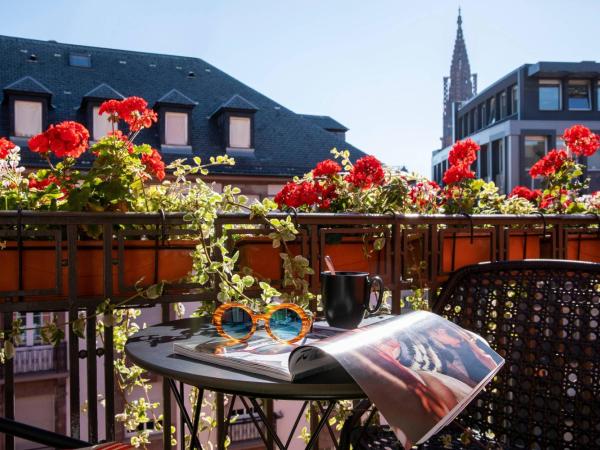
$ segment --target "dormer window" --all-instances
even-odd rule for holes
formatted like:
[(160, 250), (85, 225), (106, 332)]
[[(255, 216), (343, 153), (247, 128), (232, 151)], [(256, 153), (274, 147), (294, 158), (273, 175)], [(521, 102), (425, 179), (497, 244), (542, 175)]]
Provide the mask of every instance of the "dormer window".
[(106, 136), (113, 131), (113, 125), (115, 130), (119, 129), (117, 123), (113, 123), (109, 120), (109, 116), (105, 113), (99, 116), (99, 106), (94, 106), (92, 109), (92, 138), (95, 142), (99, 140)]
[(234, 154), (237, 156), (250, 156), (254, 154), (254, 116), (258, 108), (254, 105), (244, 98), (236, 94), (227, 101), (219, 106), (211, 116), (216, 123), (222, 135), (222, 144), (226, 152)]
[(192, 154), (191, 137), (192, 121), (191, 123), (192, 111), (198, 103), (176, 89), (172, 89), (160, 98), (156, 103), (155, 108), (158, 112), (159, 120), (159, 130), (161, 141), (161, 152), (175, 154)]
[(239, 149), (251, 148), (251, 117), (245, 117), (229, 116), (229, 147)]
[(102, 83), (86, 93), (83, 97), (81, 107), (83, 114), (85, 114), (87, 126), (90, 131), (92, 140), (97, 141), (105, 137), (114, 130), (118, 130), (118, 124), (110, 122), (107, 114), (99, 115), (100, 104), (108, 100), (122, 100), (124, 96), (107, 84)]
[(48, 88), (38, 81), (30, 76), (26, 76), (4, 87), (5, 98), (8, 100), (9, 108), (9, 114), (10, 136), (18, 140), (18, 144), (22, 146), (26, 144), (27, 139), (32, 136), (39, 134), (44, 130), (47, 118), (47, 112), (53, 94)]
[(189, 144), (188, 127), (188, 113), (184, 112), (178, 112), (166, 111), (164, 115), (165, 129), (165, 136), (164, 141), (165, 145), (178, 146), (185, 146)]
[(43, 105), (42, 101), (14, 100), (14, 136), (19, 137), (30, 137), (41, 133), (43, 129)]

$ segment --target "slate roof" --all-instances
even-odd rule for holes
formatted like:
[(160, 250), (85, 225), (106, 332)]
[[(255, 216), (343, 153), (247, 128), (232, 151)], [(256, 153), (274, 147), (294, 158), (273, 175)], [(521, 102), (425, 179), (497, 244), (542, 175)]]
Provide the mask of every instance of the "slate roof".
[(335, 131), (347, 132), (349, 129), (331, 117), (322, 115), (316, 115), (300, 114), (301, 117), (326, 130)]
[(102, 83), (83, 95), (84, 98), (97, 99), (108, 100), (113, 99), (120, 100), (125, 97), (106, 83)]
[(52, 92), (48, 88), (38, 81), (30, 76), (25, 76), (7, 85), (2, 89), (15, 92), (25, 92), (43, 94), (48, 95), (52, 95)]
[(164, 104), (168, 104), (188, 106), (194, 106), (198, 104), (198, 103), (176, 89), (172, 89), (156, 101), (157, 103)]
[[(86, 121), (85, 112), (80, 108), (83, 96), (104, 83), (122, 95), (144, 97), (151, 106), (173, 90), (197, 103), (191, 111), (190, 138), (193, 153), (204, 160), (225, 153), (216, 120), (210, 118), (214, 111), (238, 96), (256, 108), (254, 119), (254, 155), (248, 158), (240, 157), (234, 167), (213, 167), (211, 174), (223, 173), (264, 176), (287, 176), (300, 175), (312, 169), (316, 163), (330, 157), (331, 148), (349, 149), (354, 159), (364, 156), (363, 152), (332, 133), (290, 110), (206, 62), (197, 58), (91, 47), (11, 37), (0, 36), (0, 136), (7, 136), (9, 132), (8, 107), (3, 88), (29, 76), (52, 93), (52, 108), (48, 112), (48, 123), (54, 123), (66, 120)], [(92, 68), (69, 66), (69, 56), (71, 52), (91, 54)], [(143, 131), (138, 140), (160, 149), (159, 126)], [(30, 164), (40, 158), (24, 150), (24, 160)], [(31, 53), (36, 55), (35, 61), (30, 58)], [(164, 155), (167, 160), (176, 156)]]

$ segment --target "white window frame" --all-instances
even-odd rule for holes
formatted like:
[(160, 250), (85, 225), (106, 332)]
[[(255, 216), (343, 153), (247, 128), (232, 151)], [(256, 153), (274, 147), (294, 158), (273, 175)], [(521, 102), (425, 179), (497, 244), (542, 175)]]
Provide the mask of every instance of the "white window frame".
[(41, 327), (45, 322), (45, 313), (39, 312), (33, 312), (19, 313), (21, 312), (15, 314), (15, 319), (19, 317), (22, 321), (21, 325), (25, 330), (22, 335), (22, 346), (35, 346), (44, 345), (41, 336)]
[[(189, 146), (189, 114), (184, 112), (170, 111), (166, 111), (164, 116), (165, 124), (164, 137), (165, 145), (172, 146)], [(170, 120), (176, 118), (179, 120), (183, 118), (184, 119), (183, 136), (179, 136), (179, 139), (170, 139), (169, 126)]]
[[(567, 104), (568, 110), (573, 111), (589, 111), (592, 109), (591, 92), (591, 85), (590, 80), (567, 80)], [(587, 94), (588, 108), (571, 108), (569, 104), (570, 99), (569, 92), (569, 85), (582, 85), (587, 86)]]
[[(97, 141), (108, 135), (108, 133), (113, 132), (113, 124), (114, 126), (114, 131), (118, 130), (118, 123), (111, 123), (108, 119), (109, 115), (104, 112), (101, 116), (98, 114), (100, 106), (94, 106), (92, 109), (92, 140)], [(101, 135), (98, 130), (100, 127), (98, 126), (104, 122), (107, 124), (106, 132)]]
[[(43, 102), (34, 100), (14, 100), (14, 137), (31, 137), (43, 132)], [(24, 120), (31, 119), (36, 120), (33, 116), (34, 113), (39, 114), (39, 123), (35, 124), (29, 123), (24, 126), (20, 123)], [(33, 107), (34, 104), (36, 111), (23, 111), (21, 108)], [(26, 117), (28, 113), (31, 117)]]
[[(240, 116), (229, 116), (229, 147), (235, 149), (252, 149), (252, 120), (250, 117)], [(243, 123), (247, 124), (247, 130), (248, 134), (247, 139), (247, 145), (233, 145), (239, 142), (233, 142), (232, 136), (233, 122)]]
[(538, 98), (538, 109), (541, 111), (561, 111), (563, 106), (562, 91), (562, 84), (561, 80), (557, 79), (540, 79), (538, 85), (538, 97), (540, 93), (540, 89), (544, 86), (558, 87), (558, 107), (555, 109), (548, 109), (542, 108), (540, 103), (540, 99)]

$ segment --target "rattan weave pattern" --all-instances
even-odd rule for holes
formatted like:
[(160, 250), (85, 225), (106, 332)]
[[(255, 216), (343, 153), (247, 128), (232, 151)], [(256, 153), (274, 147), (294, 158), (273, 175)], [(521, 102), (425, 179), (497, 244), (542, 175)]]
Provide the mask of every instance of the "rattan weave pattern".
[[(488, 386), (459, 417), (461, 424), (493, 439), (504, 449), (577, 449), (600, 448), (600, 264), (550, 260), (532, 260), (490, 263), (466, 267), (456, 272), (446, 284), (433, 309), (450, 320), (484, 337), (506, 360), (505, 366)], [(374, 446), (362, 444), (362, 448), (378, 448)], [(379, 448), (390, 448), (388, 444)]]

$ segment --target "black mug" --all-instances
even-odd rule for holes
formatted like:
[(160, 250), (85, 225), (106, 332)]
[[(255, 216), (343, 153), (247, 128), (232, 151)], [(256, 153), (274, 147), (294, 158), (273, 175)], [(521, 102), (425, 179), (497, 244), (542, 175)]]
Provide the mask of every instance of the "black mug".
[[(356, 328), (362, 320), (366, 310), (373, 315), (380, 307), (383, 299), (384, 287), (382, 279), (378, 276), (371, 276), (366, 272), (334, 272), (321, 272), (321, 295), (327, 323), (333, 327), (348, 329)], [(375, 283), (378, 287), (378, 294), (377, 303), (373, 309), (369, 305), (371, 289)]]

